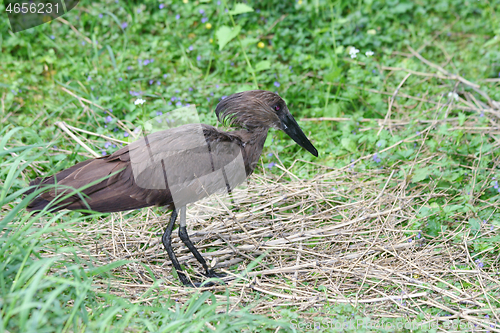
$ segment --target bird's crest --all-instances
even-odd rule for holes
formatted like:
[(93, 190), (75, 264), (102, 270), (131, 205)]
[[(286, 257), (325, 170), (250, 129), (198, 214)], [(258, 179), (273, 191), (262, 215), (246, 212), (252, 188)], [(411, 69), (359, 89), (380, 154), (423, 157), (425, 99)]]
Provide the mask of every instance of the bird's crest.
[(240, 126), (249, 129), (260, 127), (273, 127), (279, 120), (274, 108), (278, 105), (282, 108), (286, 108), (286, 104), (280, 96), (272, 92), (260, 90), (254, 90), (250, 91), (246, 91), (234, 94), (223, 99), (217, 106), (215, 111), (218, 119), (221, 123), (232, 126)]

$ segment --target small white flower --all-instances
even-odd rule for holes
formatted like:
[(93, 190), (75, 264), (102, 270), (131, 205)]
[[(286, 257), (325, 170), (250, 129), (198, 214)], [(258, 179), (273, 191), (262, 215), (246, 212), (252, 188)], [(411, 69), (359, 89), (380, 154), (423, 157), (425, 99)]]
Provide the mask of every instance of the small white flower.
[(367, 57), (373, 56), (374, 54), (374, 52), (370, 50), (365, 53)]
[(136, 105), (141, 105), (146, 102), (146, 101), (140, 98), (138, 99), (133, 103)]
[(454, 101), (458, 101), (459, 97), (457, 93), (455, 92), (449, 92), (448, 95), (449, 98), (452, 98), (456, 100)]
[(359, 50), (354, 47), (351, 47), (349, 51), (349, 53), (352, 59), (353, 57), (353, 59), (356, 58), (357, 53), (359, 53)]

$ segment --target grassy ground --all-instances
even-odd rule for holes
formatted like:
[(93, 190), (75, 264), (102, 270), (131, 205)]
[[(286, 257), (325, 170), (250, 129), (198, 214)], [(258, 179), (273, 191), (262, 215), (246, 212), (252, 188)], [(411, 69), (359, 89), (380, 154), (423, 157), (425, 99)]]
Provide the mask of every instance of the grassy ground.
[[(498, 174), (500, 99), (500, 1), (346, 1), (248, 2), (248, 7), (222, 1), (116, 1), (83, 1), (62, 19), (19, 33), (11, 33), (3, 7), (0, 25), (0, 144), (1, 168), (0, 327), (8, 332), (161, 331), (262, 331), (363, 330), (339, 325), (370, 317), (372, 326), (365, 325), (365, 331), (408, 331), (397, 323), (415, 323), (414, 331), (445, 330), (451, 322), (466, 330), (471, 326), (500, 332), (499, 257), (500, 223)], [(157, 240), (167, 217), (160, 209), (87, 217), (71, 211), (35, 218), (25, 212), (22, 190), (37, 175), (53, 173), (93, 156), (112, 152), (131, 136), (137, 123), (187, 104), (195, 104), (202, 122), (215, 124), (214, 107), (223, 96), (254, 87), (279, 92), (320, 153), (317, 159), (296, 145), (284, 133), (272, 131), (249, 191), (250, 199), (233, 230), (223, 226), (232, 214), (214, 208), (212, 216), (191, 209), (193, 239), (210, 249), (217, 266), (235, 274), (255, 264), (254, 273), (218, 289), (200, 292), (180, 288)], [(85, 149), (60, 128), (62, 120), (89, 149)], [(182, 261), (192, 274), (200, 269), (187, 256)], [(147, 100), (141, 108), (133, 103), (138, 97)], [(251, 261), (259, 254), (267, 254), (261, 261)], [(229, 248), (229, 242), (237, 251), (220, 252)], [(242, 237), (249, 229), (253, 237)]]

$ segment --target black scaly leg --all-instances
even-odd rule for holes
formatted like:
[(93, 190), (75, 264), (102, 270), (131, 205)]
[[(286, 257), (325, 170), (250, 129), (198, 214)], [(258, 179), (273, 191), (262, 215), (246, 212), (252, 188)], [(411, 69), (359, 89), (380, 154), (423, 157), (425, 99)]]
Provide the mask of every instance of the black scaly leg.
[(194, 286), (183, 272), (181, 267), (175, 255), (171, 245), (171, 236), (174, 225), (178, 214), (177, 209), (174, 209), (171, 215), (170, 221), (162, 237), (162, 242), (169, 257), (178, 275), (179, 279), (185, 286), (189, 286), (194, 287)]
[(203, 267), (206, 273), (205, 276), (210, 277), (208, 278), (215, 277), (224, 277), (226, 274), (218, 274), (212, 270), (208, 268), (208, 266), (205, 260), (201, 255), (189, 238), (186, 228), (186, 208), (185, 206), (179, 209), (181, 210), (180, 220), (179, 237), (188, 248), (190, 251), (200, 263)]

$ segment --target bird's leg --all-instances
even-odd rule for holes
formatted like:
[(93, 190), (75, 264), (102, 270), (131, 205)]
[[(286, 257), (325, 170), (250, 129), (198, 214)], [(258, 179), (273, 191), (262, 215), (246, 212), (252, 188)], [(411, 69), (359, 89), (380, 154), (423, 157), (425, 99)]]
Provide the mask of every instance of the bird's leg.
[(185, 285), (194, 287), (194, 286), (187, 277), (183, 271), (175, 255), (171, 245), (171, 235), (177, 216), (178, 212), (175, 207), (171, 215), (170, 221), (162, 237), (162, 242), (169, 257), (178, 275), (180, 281)]
[(189, 238), (186, 228), (186, 206), (180, 208), (180, 220), (179, 237), (188, 248), (190, 251), (200, 263), (203, 267), (206, 273), (205, 276), (209, 277), (222, 277), (226, 275), (216, 273), (212, 270), (208, 268), (208, 266), (205, 260), (201, 255)]

